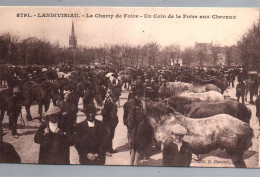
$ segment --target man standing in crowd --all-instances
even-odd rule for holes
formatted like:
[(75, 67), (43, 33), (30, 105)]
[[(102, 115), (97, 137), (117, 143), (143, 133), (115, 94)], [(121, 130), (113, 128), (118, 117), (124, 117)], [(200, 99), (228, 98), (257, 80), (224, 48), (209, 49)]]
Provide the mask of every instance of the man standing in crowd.
[(7, 107), (7, 113), (9, 116), (9, 124), (12, 131), (12, 135), (16, 138), (18, 138), (17, 127), (17, 121), (19, 116), (21, 112), (22, 106), (22, 100), (19, 88), (18, 87), (14, 87), (13, 90), (13, 95), (8, 98)]
[(55, 106), (51, 108), (44, 114), (45, 120), (43, 124), (42, 124), (35, 135), (34, 139), (35, 143), (41, 144), (40, 145), (39, 160), (39, 164), (70, 164), (70, 148), (73, 144), (73, 135), (70, 129), (69, 121), (64, 118), (61, 113), (61, 109)]
[(116, 98), (109, 89), (107, 92), (107, 93), (105, 102), (104, 107), (101, 112), (103, 119), (103, 123), (108, 134), (108, 145), (107, 143), (108, 149), (107, 147), (108, 152), (105, 154), (108, 156), (112, 156), (112, 153), (116, 153), (116, 152), (113, 148), (113, 141), (114, 137), (115, 129), (118, 123), (117, 108), (116, 102)]
[(254, 104), (253, 96), (256, 95), (257, 95), (258, 89), (258, 84), (256, 79), (252, 79), (252, 81), (250, 87), (250, 104)]
[(242, 104), (244, 104), (245, 89), (245, 85), (243, 81), (244, 80), (240, 80), (236, 88), (236, 93), (237, 101), (239, 102), (241, 96), (242, 100)]
[(258, 95), (256, 101), (255, 100), (256, 110), (256, 117), (258, 118), (259, 126), (260, 124), (260, 95)]
[(21, 159), (19, 155), (13, 146), (14, 145), (12, 145), (8, 143), (3, 141), (3, 130), (1, 126), (0, 128), (0, 163), (21, 163)]
[(184, 141), (183, 142), (183, 138), (187, 133), (187, 129), (182, 126), (177, 124), (173, 127), (172, 128), (172, 134), (170, 140), (167, 140), (170, 142), (166, 142), (163, 149), (163, 166), (172, 166), (185, 167), (189, 167), (191, 163), (192, 158), (192, 154), (190, 144)]
[[(136, 90), (132, 99), (124, 105), (124, 115), (123, 119), (126, 126), (128, 130), (127, 136), (128, 138), (128, 142), (130, 150), (130, 165), (138, 165), (142, 155), (145, 155), (144, 151), (151, 140), (149, 137), (153, 133), (148, 123), (146, 122), (147, 120), (144, 114), (144, 110), (142, 108), (142, 95), (143, 91), (141, 90)], [(136, 105), (136, 102), (138, 106), (137, 106), (135, 111), (133, 112), (128, 112), (128, 109), (133, 106)], [(132, 114), (134, 115), (129, 115)]]
[(79, 156), (79, 160), (80, 164), (89, 165), (103, 165), (105, 164), (106, 142), (107, 138), (106, 137), (107, 135), (102, 123), (99, 121), (95, 119), (96, 112), (97, 110), (94, 104), (91, 104), (86, 107), (84, 112), (86, 116), (86, 120), (85, 120), (77, 125), (75, 131), (75, 147), (78, 152)]

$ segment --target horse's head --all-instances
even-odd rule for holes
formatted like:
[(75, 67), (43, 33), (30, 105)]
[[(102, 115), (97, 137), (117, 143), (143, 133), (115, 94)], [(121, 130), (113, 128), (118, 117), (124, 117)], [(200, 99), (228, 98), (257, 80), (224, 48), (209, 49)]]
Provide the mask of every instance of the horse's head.
[(186, 97), (179, 96), (175, 96), (173, 97), (172, 97), (168, 99), (163, 100), (162, 103), (169, 105), (169, 106), (179, 112), (184, 112), (184, 108), (185, 106), (190, 104), (191, 102), (189, 101), (191, 100)]

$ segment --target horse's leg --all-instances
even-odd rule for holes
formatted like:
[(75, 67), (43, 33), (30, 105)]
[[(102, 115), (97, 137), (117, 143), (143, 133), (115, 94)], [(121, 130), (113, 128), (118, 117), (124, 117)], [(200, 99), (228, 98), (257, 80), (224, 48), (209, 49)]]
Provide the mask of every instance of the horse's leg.
[(45, 99), (44, 102), (45, 112), (47, 112), (49, 108), (50, 104), (50, 99)]
[(129, 91), (129, 80), (127, 83), (127, 91)]
[(135, 153), (136, 153), (134, 149), (130, 149), (130, 165), (133, 166), (134, 165), (135, 157)]
[(233, 150), (226, 150), (227, 152), (230, 156), (233, 163), (236, 168), (246, 168), (246, 165), (243, 158), (243, 150), (237, 149)]
[(51, 96), (53, 97), (51, 98), (54, 106), (57, 106), (57, 98), (56, 100), (55, 96)]
[(31, 104), (27, 104), (26, 106), (25, 104), (26, 114), (27, 112), (26, 118), (29, 122), (30, 120), (31, 122), (32, 118), (30, 111)]

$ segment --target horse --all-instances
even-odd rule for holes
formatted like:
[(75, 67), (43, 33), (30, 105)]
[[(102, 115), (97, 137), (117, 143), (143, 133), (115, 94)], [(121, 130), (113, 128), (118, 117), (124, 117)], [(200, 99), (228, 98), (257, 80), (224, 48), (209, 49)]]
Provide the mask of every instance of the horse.
[(129, 90), (129, 88), (132, 84), (133, 79), (131, 75), (129, 74), (120, 74), (118, 77), (119, 80), (121, 80), (122, 84), (123, 85), (125, 89)]
[(156, 141), (165, 145), (171, 141), (172, 141), (170, 137), (172, 133), (172, 125), (179, 124), (186, 128), (188, 133), (183, 139), (189, 143), (190, 143), (192, 149), (192, 153), (197, 154), (205, 154), (215, 150), (219, 148), (221, 149), (225, 149), (230, 156), (235, 166), (238, 167), (245, 168), (246, 165), (243, 159), (243, 155), (244, 151), (248, 149), (252, 144), (253, 133), (253, 129), (248, 124), (241, 121), (229, 115), (225, 114), (221, 114), (209, 117), (202, 119), (194, 119), (188, 118), (181, 114), (177, 112), (169, 106), (162, 103), (154, 102), (150, 100), (143, 100), (141, 106), (137, 104), (127, 108), (128, 115), (125, 119), (132, 119), (128, 116), (133, 116), (135, 114), (129, 114), (129, 112), (134, 112), (139, 106), (139, 109), (143, 109), (148, 120), (154, 131), (154, 133), (150, 135), (153, 136), (154, 135)]
[(164, 84), (160, 87), (158, 92), (159, 96), (163, 96), (161, 95), (168, 96), (179, 96), (181, 93), (189, 91), (190, 92), (198, 93), (202, 93), (213, 90), (220, 92), (219, 88), (211, 84), (201, 85), (195, 85), (190, 83), (178, 82), (167, 82), (166, 85), (166, 89)]
[(54, 70), (49, 70), (51, 71), (47, 71), (46, 74), (47, 77), (50, 82), (54, 82), (54, 79), (55, 81), (58, 77), (58, 75), (56, 71)]
[(223, 93), (226, 89), (226, 87), (224, 83), (218, 79), (213, 79), (207, 80), (192, 76), (193, 75), (189, 75), (189, 77), (185, 77), (185, 80), (189, 82), (191, 82), (195, 84), (199, 84), (203, 85), (208, 84), (212, 84), (216, 86), (221, 89), (221, 93), (223, 94)]
[(8, 88), (3, 90), (0, 93), (0, 109), (1, 111), (0, 122), (2, 125), (2, 120), (3, 122), (5, 112), (8, 110), (8, 103), (9, 97), (11, 97), (13, 93), (12, 89)]
[(224, 101), (225, 98), (224, 97), (221, 93), (214, 91), (207, 91), (209, 92), (201, 93), (185, 92), (181, 93), (179, 96), (189, 97), (196, 98), (200, 99), (201, 101), (212, 102)]
[(188, 117), (193, 118), (203, 118), (216, 115), (222, 113), (230, 115), (246, 123), (249, 123), (252, 115), (251, 110), (244, 105), (236, 101), (231, 99), (227, 99), (222, 101), (216, 102), (208, 102), (202, 101), (198, 98), (192, 98), (181, 96), (176, 96), (163, 101), (162, 102), (167, 104), (174, 109)]
[(39, 113), (41, 119), (42, 114), (42, 110), (43, 104), (45, 108), (45, 112), (49, 109), (50, 101), (53, 92), (50, 84), (52, 83), (46, 81), (42, 83), (39, 84), (33, 81), (27, 81), (22, 87), (23, 101), (27, 114), (26, 116), (27, 120), (32, 120), (32, 117), (30, 111), (31, 104), (32, 106), (34, 102), (37, 102), (39, 107), (38, 112)]

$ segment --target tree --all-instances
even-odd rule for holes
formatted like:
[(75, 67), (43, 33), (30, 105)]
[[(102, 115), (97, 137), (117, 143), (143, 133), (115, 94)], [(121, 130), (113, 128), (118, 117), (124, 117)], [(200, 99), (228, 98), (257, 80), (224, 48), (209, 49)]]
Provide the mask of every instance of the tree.
[(254, 24), (251, 29), (247, 30), (249, 31), (245, 33), (240, 42), (239, 48), (241, 52), (240, 57), (243, 62), (243, 65), (247, 68), (251, 70), (256, 70), (260, 71), (260, 27), (258, 22), (258, 24)]
[(181, 53), (181, 57), (183, 61), (183, 65), (190, 66), (192, 62), (195, 58), (194, 59), (195, 52), (193, 48), (189, 47), (185, 48)]

